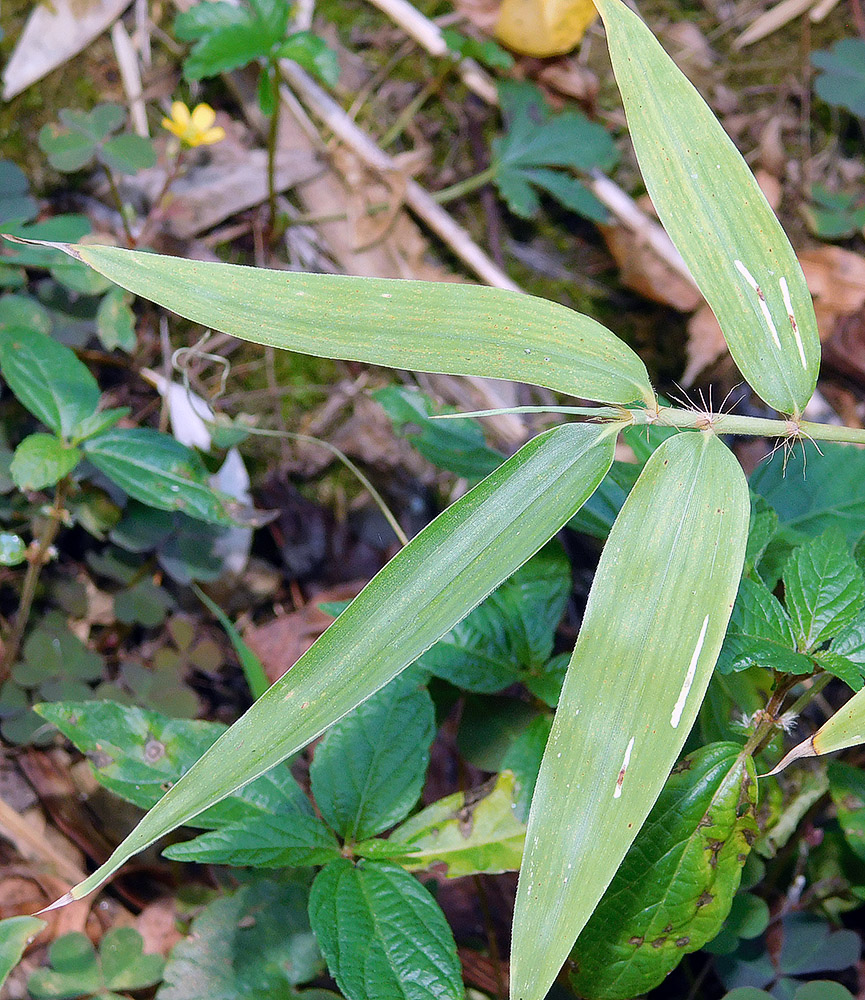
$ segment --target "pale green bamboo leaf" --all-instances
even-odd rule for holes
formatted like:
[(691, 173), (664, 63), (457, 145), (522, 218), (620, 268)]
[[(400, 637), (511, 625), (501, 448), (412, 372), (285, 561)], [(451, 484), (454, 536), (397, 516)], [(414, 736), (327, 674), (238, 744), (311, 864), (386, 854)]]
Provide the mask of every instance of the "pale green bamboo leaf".
[(818, 756), (865, 744), (865, 687), (850, 698), (848, 702), (825, 722), (814, 734), (790, 750), (767, 776), (776, 774), (783, 770), (791, 763), (799, 759)]
[(783, 413), (800, 414), (814, 391), (820, 360), (820, 345), (812, 302), (802, 270), (784, 232), (746, 164), (702, 97), (675, 65), (640, 18), (620, 0), (597, 0), (596, 4), (605, 25), (612, 62), (639, 165), (657, 213), (719, 321), (731, 353), (745, 378), (765, 401)]
[(724, 638), (743, 564), (750, 512), (747, 484), (734, 455), (711, 433), (682, 433), (666, 440), (651, 456), (610, 532), (594, 581), (534, 793), (515, 907), (512, 964), (513, 1000), (542, 1000), (656, 799), (694, 721)]
[(198, 323), (256, 343), (314, 355), (430, 372), (497, 377), (539, 385), (591, 400), (623, 404), (641, 400), (653, 407), (656, 401), (643, 362), (625, 343), (596, 321), (555, 302), (500, 289), (463, 284), (302, 273), (190, 260), (104, 246), (55, 244), (71, 256), (86, 263), (117, 284)]
[(621, 424), (583, 424), (565, 424), (539, 435), (425, 528), (377, 575), (295, 665), (248, 710), (161, 799), (103, 865), (56, 905), (80, 898), (98, 887), (130, 857), (297, 751), (387, 683), (445, 633), (541, 547), (566, 522), (600, 483), (612, 462), (615, 439)]

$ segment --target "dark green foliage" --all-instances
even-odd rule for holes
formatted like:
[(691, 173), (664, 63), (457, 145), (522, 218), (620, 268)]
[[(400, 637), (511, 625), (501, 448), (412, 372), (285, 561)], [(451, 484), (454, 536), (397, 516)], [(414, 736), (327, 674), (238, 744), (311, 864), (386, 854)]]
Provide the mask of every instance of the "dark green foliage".
[[(809, 914), (800, 912), (785, 916), (775, 928), (776, 938), (773, 948), (774, 962), (768, 953), (764, 939), (743, 942), (733, 955), (717, 957), (716, 968), (726, 988), (749, 987), (759, 989), (772, 986), (772, 995), (780, 1000), (792, 998), (796, 990), (801, 987), (801, 981), (791, 977), (841, 971), (858, 962), (861, 951), (861, 942), (857, 933), (849, 930), (833, 931), (827, 923)], [(827, 1000), (833, 997), (829, 992)]]
[(330, 728), (317, 748), (310, 772), (313, 794), (325, 820), (344, 839), (354, 841), (367, 839), (404, 819), (419, 798), (429, 761), (429, 748), (435, 734), (433, 705), (428, 692), (409, 677), (393, 682)]
[(550, 664), (555, 632), (571, 590), (570, 565), (558, 543), (551, 543), (522, 567), (458, 625), (438, 641), (418, 662), (424, 669), (466, 690), (490, 694), (518, 681), (536, 684), (538, 694), (553, 704), (557, 701), (562, 673), (560, 663)]
[(531, 83), (508, 80), (499, 83), (499, 96), (505, 128), (504, 134), (493, 142), (494, 179), (500, 194), (514, 213), (525, 218), (533, 217), (540, 207), (539, 190), (551, 196), (566, 208), (597, 221), (606, 220), (606, 210), (573, 172), (587, 172), (594, 168), (607, 169), (615, 164), (618, 154), (610, 136), (603, 127), (591, 122), (580, 112), (570, 111), (553, 114), (539, 89)]
[(385, 409), (397, 433), (407, 439), (420, 454), (434, 465), (474, 482), (495, 470), (506, 456), (486, 446), (481, 424), (472, 418), (440, 420), (429, 419), (436, 412), (454, 412), (450, 409), (441, 410), (436, 408), (432, 400), (420, 391), (398, 386), (389, 386), (374, 393), (373, 398)]
[(91, 997), (95, 1000), (122, 1000), (119, 991), (138, 991), (160, 981), (165, 961), (159, 955), (143, 954), (143, 940), (137, 931), (129, 927), (120, 927), (108, 931), (100, 943), (98, 955), (87, 936), (79, 932), (73, 932), (56, 939), (49, 949), (50, 968), (37, 969), (28, 979), (28, 989), (34, 1000), (65, 1000), (78, 997)]
[[(153, 805), (224, 732), (226, 727), (217, 723), (171, 719), (156, 712), (109, 702), (82, 702), (39, 705), (39, 714), (53, 724), (88, 756), (95, 776), (100, 783), (123, 798), (145, 809)], [(274, 814), (301, 811), (309, 816), (312, 807), (286, 767), (280, 765), (196, 817), (195, 825), (207, 829), (215, 829), (261, 813)]]
[(240, 68), (254, 62), (262, 63), (259, 91), (260, 104), (264, 113), (270, 115), (274, 110), (271, 104), (272, 87), (268, 85), (277, 62), (281, 58), (291, 59), (330, 85), (335, 84), (339, 75), (336, 54), (319, 38), (311, 32), (297, 32), (286, 36), (291, 5), (284, 0), (247, 0), (238, 6), (221, 1), (214, 3), (199, 3), (178, 15), (173, 26), (178, 39), (194, 43), (190, 53), (184, 62), (183, 71), (187, 80), (197, 80)]
[(667, 782), (657, 802), (608, 889), (576, 943), (570, 980), (577, 993), (588, 1000), (628, 1000), (658, 985), (686, 954), (713, 939), (727, 915), (739, 882), (742, 866), (758, 829), (755, 821), (756, 783), (752, 764), (737, 744), (721, 743), (706, 746), (680, 762)]
[(306, 909), (308, 892), (306, 880), (295, 876), (272, 876), (267, 879), (254, 879), (233, 893), (221, 897), (208, 904), (193, 920), (187, 937), (174, 948), (165, 967), (163, 983), (157, 994), (157, 1000), (292, 1000), (298, 997), (296, 987), (315, 978), (323, 971), (323, 963), (309, 924)]
[(352, 1000), (383, 1000), (397, 996), (410, 1000), (459, 1000), (464, 994), (461, 971), (451, 931), (443, 915), (426, 888), (401, 868), (386, 862), (361, 861), (356, 864), (342, 858), (327, 865), (317, 876), (310, 894), (309, 907), (310, 921), (330, 970), (341, 990)]
[[(718, 670), (723, 673), (759, 666), (786, 673), (809, 674), (819, 667), (837, 676), (855, 690), (862, 688), (865, 659), (865, 580), (840, 528), (835, 527), (789, 550), (781, 576), (784, 585), (785, 607), (758, 578), (743, 579), (725, 642), (718, 663)], [(757, 553), (756, 568), (762, 570), (761, 556)], [(768, 542), (761, 551), (771, 551)]]
[(103, 678), (103, 658), (88, 649), (69, 629), (61, 615), (50, 612), (43, 617), (24, 642), (21, 661), (13, 666), (11, 677), (0, 690), (0, 731), (5, 739), (14, 743), (45, 742), (51, 739), (50, 728), (30, 709), (33, 703), (44, 700), (84, 699), (96, 696), (91, 685)]

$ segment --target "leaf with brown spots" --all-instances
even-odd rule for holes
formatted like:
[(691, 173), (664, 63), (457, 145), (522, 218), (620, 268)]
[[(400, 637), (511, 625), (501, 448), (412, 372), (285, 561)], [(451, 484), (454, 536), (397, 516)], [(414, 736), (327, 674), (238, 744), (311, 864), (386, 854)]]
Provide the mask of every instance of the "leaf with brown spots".
[(648, 819), (576, 945), (572, 956), (577, 970), (569, 976), (576, 992), (587, 1000), (624, 1000), (644, 993), (661, 982), (685, 954), (698, 949), (715, 936), (727, 915), (740, 880), (741, 868), (756, 830), (755, 817), (756, 790), (751, 759), (742, 756), (740, 745), (732, 743), (714, 743), (686, 757), (687, 767), (675, 767)]

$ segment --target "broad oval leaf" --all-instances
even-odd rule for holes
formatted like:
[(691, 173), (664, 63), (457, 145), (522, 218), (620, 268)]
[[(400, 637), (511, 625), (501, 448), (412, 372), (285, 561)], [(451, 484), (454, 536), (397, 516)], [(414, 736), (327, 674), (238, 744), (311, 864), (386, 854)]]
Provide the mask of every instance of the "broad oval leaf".
[(361, 861), (355, 865), (343, 859), (329, 863), (317, 876), (310, 892), (309, 909), (310, 921), (329, 968), (341, 991), (351, 1000), (460, 1000), (464, 996), (461, 969), (450, 927), (428, 890), (402, 868), (385, 862)]
[(228, 501), (213, 490), (209, 484), (206, 469), (196, 453), (173, 438), (149, 428), (113, 428), (83, 441), (83, 448), (89, 461), (132, 497), (156, 509), (179, 511), (200, 520), (229, 525), (233, 523), (226, 508)]
[(655, 399), (644, 364), (627, 345), (596, 321), (552, 301), (485, 286), (292, 272), (184, 259), (104, 246), (60, 245), (71, 256), (86, 263), (112, 281), (195, 322), (256, 343), (314, 355), (430, 372), (497, 377), (539, 385), (587, 399), (625, 404), (641, 400), (654, 407)]
[(344, 839), (355, 841), (373, 836), (403, 820), (420, 796), (429, 763), (430, 746), (435, 736), (435, 714), (431, 697), (426, 689), (407, 677), (397, 679), (331, 727), (316, 748), (310, 771), (312, 791), (323, 818)]
[(620, 0), (597, 0), (596, 5), (605, 24), (613, 68), (622, 97), (638, 162), (657, 213), (719, 321), (731, 353), (745, 378), (765, 401), (783, 413), (801, 414), (815, 388), (820, 360), (820, 345), (812, 302), (802, 270), (784, 232), (744, 160), (698, 92), (676, 66), (640, 18)]
[(419, 533), (366, 587), (286, 675), (269, 688), (142, 820), (105, 864), (71, 891), (70, 898), (80, 898), (95, 889), (130, 857), (301, 748), (391, 680), (539, 549), (573, 514), (602, 480), (612, 461), (615, 438), (620, 425), (566, 424), (539, 435)]
[(724, 637), (743, 564), (750, 512), (747, 484), (737, 460), (713, 434), (684, 433), (668, 439), (652, 454), (612, 529), (597, 570), (534, 793), (515, 907), (512, 964), (512, 996), (517, 1000), (542, 1000), (656, 799), (694, 721)]
[(56, 484), (73, 470), (78, 464), (82, 456), (78, 448), (68, 445), (60, 438), (55, 435), (36, 433), (25, 437), (16, 448), (9, 470), (15, 485), (22, 490), (40, 490)]
[(717, 934), (729, 911), (741, 877), (741, 870), (758, 830), (755, 818), (757, 785), (752, 762), (736, 743), (717, 743), (704, 747), (682, 760), (672, 772), (650, 814), (572, 952), (570, 982), (577, 994), (586, 1000), (629, 1000), (657, 986), (685, 955), (700, 948)]
[(48, 335), (35, 330), (12, 327), (0, 334), (0, 369), (4, 378), (21, 403), (40, 420), (58, 434), (69, 437), (74, 435), (80, 423), (95, 412), (100, 394), (96, 380), (70, 349)]

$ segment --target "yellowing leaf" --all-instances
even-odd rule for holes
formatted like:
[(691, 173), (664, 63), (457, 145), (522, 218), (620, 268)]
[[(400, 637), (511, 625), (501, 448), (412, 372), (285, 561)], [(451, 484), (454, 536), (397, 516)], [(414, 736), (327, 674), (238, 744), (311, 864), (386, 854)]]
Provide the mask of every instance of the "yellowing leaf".
[(592, 0), (504, 0), (495, 30), (495, 37), (507, 47), (522, 54), (542, 58), (566, 53), (578, 44), (588, 27), (598, 15)]

